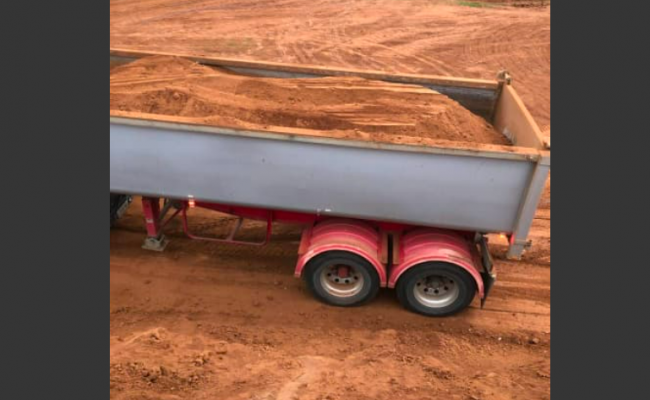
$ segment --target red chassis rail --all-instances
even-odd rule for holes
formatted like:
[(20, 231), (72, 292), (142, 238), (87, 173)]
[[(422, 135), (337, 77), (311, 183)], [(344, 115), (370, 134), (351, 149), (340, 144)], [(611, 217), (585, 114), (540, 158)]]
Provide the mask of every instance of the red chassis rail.
[[(384, 222), (347, 219), (304, 213), (225, 205), (191, 200), (187, 201), (165, 201), (162, 207), (160, 198), (146, 198), (142, 199), (148, 237), (145, 243), (145, 249), (162, 251), (167, 243), (163, 231), (170, 221), (180, 215), (185, 233), (191, 239), (238, 245), (263, 246), (270, 242), (273, 231), (273, 223), (287, 223), (304, 225), (295, 276), (301, 277), (305, 268), (313, 258), (331, 251), (342, 251), (355, 254), (366, 260), (376, 269), (382, 287), (396, 288), (399, 280), (409, 269), (425, 263), (440, 262), (454, 265), (468, 272), (475, 281), (479, 297), (484, 301), (493, 282), (492, 266), (484, 236), (471, 232), (445, 230)], [(191, 232), (189, 221), (190, 210), (194, 208), (205, 209), (237, 217), (238, 221), (230, 234), (224, 239), (197, 236)], [(258, 242), (241, 241), (236, 238), (244, 220), (262, 221), (267, 223), (265, 239)]]

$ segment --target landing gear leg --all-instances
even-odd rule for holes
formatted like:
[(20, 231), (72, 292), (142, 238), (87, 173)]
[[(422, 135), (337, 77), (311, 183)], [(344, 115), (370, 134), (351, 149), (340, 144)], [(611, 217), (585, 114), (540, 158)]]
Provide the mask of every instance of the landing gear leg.
[(142, 203), (148, 235), (142, 247), (146, 250), (159, 252), (163, 252), (169, 243), (169, 242), (162, 232), (161, 225), (161, 214), (160, 199), (154, 198), (143, 198)]

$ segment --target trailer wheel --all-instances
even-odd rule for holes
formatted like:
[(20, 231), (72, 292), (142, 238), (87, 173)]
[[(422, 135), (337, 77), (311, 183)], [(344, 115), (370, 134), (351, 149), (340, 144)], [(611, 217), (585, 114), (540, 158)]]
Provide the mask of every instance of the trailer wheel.
[(442, 317), (455, 314), (465, 309), (470, 305), (477, 293), (477, 286), (473, 277), (467, 272), (459, 267), (445, 263), (427, 263), (410, 269), (399, 281), (397, 287), (397, 295), (403, 306), (411, 311), (427, 316)]
[(363, 305), (373, 300), (379, 292), (380, 286), (380, 278), (372, 264), (358, 255), (342, 251), (333, 251), (319, 255), (309, 262), (305, 268), (303, 275), (309, 289), (317, 299), (327, 304), (340, 307), (351, 307)]

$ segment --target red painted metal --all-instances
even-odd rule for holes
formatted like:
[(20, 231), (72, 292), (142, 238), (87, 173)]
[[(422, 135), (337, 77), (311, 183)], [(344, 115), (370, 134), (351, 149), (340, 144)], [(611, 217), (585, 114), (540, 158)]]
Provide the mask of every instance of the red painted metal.
[(286, 223), (312, 224), (321, 219), (319, 216), (312, 214), (273, 210), (273, 211), (266, 209), (226, 205), (196, 201), (196, 207), (210, 210), (241, 217), (250, 220), (267, 221), (269, 213), (273, 213), (273, 219), (275, 222)]
[(354, 220), (330, 219), (317, 224), (311, 229), (306, 229), (303, 234), (303, 245), (306, 249), (298, 261), (295, 273), (296, 277), (301, 277), (305, 267), (314, 257), (330, 251), (346, 251), (360, 256), (369, 261), (377, 271), (380, 278), (381, 287), (385, 287), (387, 283), (387, 270), (385, 265), (379, 262), (383, 244), (379, 230), (368, 223)]
[(260, 242), (252, 242), (235, 240), (235, 237), (241, 226), (241, 220), (233, 230), (227, 239), (223, 239), (204, 237), (194, 235), (190, 230), (188, 219), (188, 206), (184, 206), (181, 213), (184, 231), (187, 236), (192, 239), (220, 243), (236, 245), (261, 246), (265, 246), (270, 242), (273, 231), (273, 213), (268, 211), (266, 219), (267, 224), (266, 233), (264, 240)]
[(143, 211), (145, 215), (145, 220), (147, 229), (148, 237), (157, 238), (161, 235), (165, 227), (177, 216), (181, 213), (182, 209), (177, 209), (169, 218), (165, 219), (168, 210), (167, 206), (163, 212), (160, 206), (160, 199), (154, 198), (143, 198), (142, 201), (143, 207)]
[(160, 199), (154, 198), (143, 198), (142, 201), (143, 211), (145, 218), (147, 233), (148, 237), (154, 238), (158, 238), (161, 233), (160, 214)]
[(485, 287), (477, 265), (482, 265), (478, 259), (478, 250), (469, 237), (457, 232), (434, 229), (418, 229), (403, 235), (400, 247), (400, 263), (393, 268), (391, 272), (388, 287), (392, 288), (396, 287), (399, 278), (408, 270), (418, 265), (430, 262), (443, 262), (456, 265), (465, 270), (475, 279), (481, 299), (485, 297)]
[[(250, 220), (266, 221), (268, 213), (272, 212), (274, 221), (280, 223), (286, 223), (312, 225), (322, 221), (333, 219), (329, 216), (313, 213), (306, 213), (258, 208), (227, 205), (195, 201), (196, 208), (202, 208), (240, 217)], [(400, 231), (414, 227), (411, 225), (369, 220), (368, 222), (385, 231)]]

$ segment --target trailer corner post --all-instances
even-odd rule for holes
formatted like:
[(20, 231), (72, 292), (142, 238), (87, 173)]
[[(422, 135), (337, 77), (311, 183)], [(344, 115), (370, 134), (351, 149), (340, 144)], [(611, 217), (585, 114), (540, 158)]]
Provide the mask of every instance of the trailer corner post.
[(528, 239), (533, 220), (546, 185), (545, 185), (550, 173), (550, 152), (545, 151), (540, 153), (540, 157), (534, 171), (524, 200), (520, 209), (518, 219), (510, 241), (510, 246), (506, 257), (511, 260), (520, 260), (523, 254), (532, 244)]

